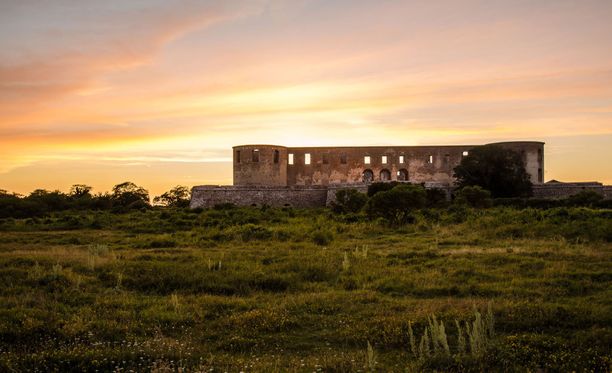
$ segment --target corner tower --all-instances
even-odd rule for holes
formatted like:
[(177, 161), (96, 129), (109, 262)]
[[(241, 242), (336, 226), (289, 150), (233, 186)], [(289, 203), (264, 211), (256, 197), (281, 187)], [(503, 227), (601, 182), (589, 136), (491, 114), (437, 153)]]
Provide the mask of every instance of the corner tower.
[(287, 186), (287, 148), (283, 146), (273, 145), (242, 145), (233, 147), (233, 184), (236, 186)]

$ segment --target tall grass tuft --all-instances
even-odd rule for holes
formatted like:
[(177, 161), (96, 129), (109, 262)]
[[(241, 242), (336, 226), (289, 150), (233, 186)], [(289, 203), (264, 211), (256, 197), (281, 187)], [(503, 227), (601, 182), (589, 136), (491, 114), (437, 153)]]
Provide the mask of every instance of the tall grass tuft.
[(415, 358), (418, 358), (418, 354), (417, 350), (416, 345), (414, 334), (412, 326), (412, 322), (409, 321), (408, 325), (408, 329), (409, 339), (411, 351), (412, 353)]
[(348, 254), (347, 252), (344, 252), (344, 255), (342, 263), (342, 267), (343, 271), (348, 272), (351, 266)]
[[(494, 336), (494, 321), (491, 303), (488, 303), (487, 312), (484, 318), (475, 308), (474, 313), (474, 320), (470, 322), (466, 321), (463, 328), (458, 320), (454, 320), (457, 331), (457, 344), (456, 349), (452, 349), (459, 355), (463, 355), (468, 353), (467, 344), (469, 344), (469, 354), (474, 357), (478, 357), (483, 352), (487, 349), (490, 342)], [(448, 338), (443, 321), (439, 321), (434, 314), (427, 317), (427, 324), (424, 330), (417, 349), (414, 333), (411, 322), (408, 323), (408, 332), (410, 345), (410, 349), (414, 357), (422, 361), (432, 356), (447, 357), (451, 357), (451, 349), (448, 342)], [(464, 334), (464, 329), (467, 336), (467, 343)]]
[(176, 293), (172, 293), (170, 298), (170, 302), (173, 308), (176, 313), (179, 313), (180, 309), (180, 304), (178, 296)]
[(428, 333), (428, 329), (426, 328), (420, 340), (419, 347), (419, 359), (424, 360), (430, 356), (430, 341)]
[(371, 372), (375, 371), (375, 368), (377, 363), (375, 353), (373, 348), (369, 341), (367, 341), (366, 362), (367, 369)]
[(465, 337), (464, 337), (462, 329), (458, 320), (455, 320), (455, 324), (457, 329), (457, 333), (458, 337), (457, 342), (458, 346), (457, 347), (457, 352), (460, 354), (464, 354), (466, 351), (466, 344)]

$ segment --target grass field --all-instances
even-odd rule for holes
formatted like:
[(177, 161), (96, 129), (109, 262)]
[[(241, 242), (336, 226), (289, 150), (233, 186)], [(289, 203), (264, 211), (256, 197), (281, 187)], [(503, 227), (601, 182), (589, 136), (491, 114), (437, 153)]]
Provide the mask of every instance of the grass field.
[[(419, 211), (415, 224), (396, 229), (358, 215), (333, 215), (327, 210), (229, 208), (200, 211), (156, 209), (120, 214), (105, 212), (62, 212), (41, 219), (0, 219), (0, 371), (156, 370), (161, 371), (416, 371), (610, 371), (612, 336), (612, 211), (581, 208), (529, 209), (495, 208), (482, 210), (459, 208)], [(480, 315), (487, 330), (472, 338), (465, 332)], [(444, 332), (429, 319), (433, 315), (444, 324)], [(440, 333), (447, 339), (448, 352), (440, 341)], [(461, 339), (455, 321), (462, 327)]]

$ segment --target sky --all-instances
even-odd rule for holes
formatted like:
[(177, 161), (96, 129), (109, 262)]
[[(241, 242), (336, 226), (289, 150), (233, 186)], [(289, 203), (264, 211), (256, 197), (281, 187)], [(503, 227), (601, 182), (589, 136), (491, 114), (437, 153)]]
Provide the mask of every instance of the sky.
[(289, 146), (475, 144), (514, 140), (545, 141), (545, 180), (612, 182), (612, 1), (452, 0), (441, 1), (331, 0), (170, 1), (162, 0), (52, 0), (0, 0), (0, 189), (26, 194), (37, 188), (67, 191), (73, 183), (93, 185), (95, 192), (109, 191), (113, 185), (130, 180), (158, 195), (176, 185), (232, 184), (231, 147), (238, 144), (269, 143)]

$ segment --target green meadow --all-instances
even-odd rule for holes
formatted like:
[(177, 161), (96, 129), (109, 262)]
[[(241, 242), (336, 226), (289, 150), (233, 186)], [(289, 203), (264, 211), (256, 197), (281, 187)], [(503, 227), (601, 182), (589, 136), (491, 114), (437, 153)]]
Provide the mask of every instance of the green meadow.
[(546, 209), (499, 207), (480, 209), (458, 206), (417, 210), (413, 223), (396, 228), (361, 214), (334, 214), (328, 209), (313, 210), (221, 207), (207, 210), (156, 208), (120, 213), (105, 211), (65, 211), (28, 219), (0, 218), (0, 371), (212, 371), (216, 372), (491, 371), (575, 371), (610, 372), (612, 353), (612, 210), (568, 207)]

